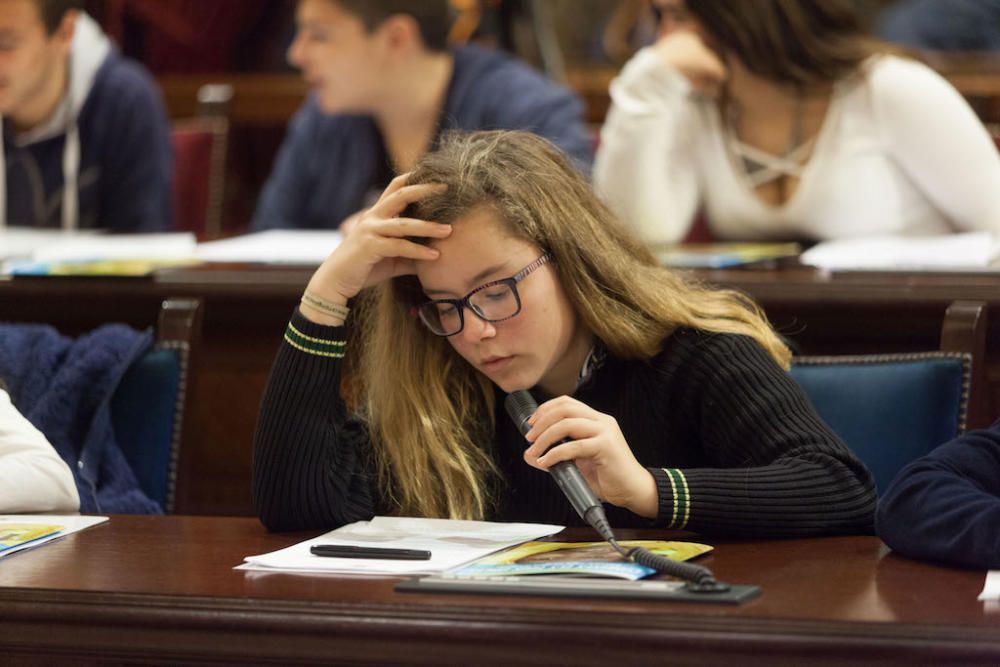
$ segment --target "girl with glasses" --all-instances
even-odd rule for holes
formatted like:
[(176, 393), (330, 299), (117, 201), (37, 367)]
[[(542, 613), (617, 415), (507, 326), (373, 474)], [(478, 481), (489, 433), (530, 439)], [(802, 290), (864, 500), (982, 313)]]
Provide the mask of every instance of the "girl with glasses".
[[(448, 136), (439, 150), (424, 157), (412, 173), (397, 178), (313, 276), (288, 327), (261, 406), (254, 461), (254, 500), (262, 521), (273, 530), (330, 528), (380, 514), (580, 524), (580, 519), (544, 470), (561, 460), (574, 459), (616, 526), (659, 526), (735, 535), (806, 535), (870, 531), (875, 498), (871, 475), (819, 418), (786, 371), (791, 355), (756, 307), (740, 294), (698, 286), (659, 266), (649, 251), (610, 215), (569, 161), (545, 140), (520, 131)], [(503, 411), (505, 393), (529, 388), (540, 403), (526, 440)]]

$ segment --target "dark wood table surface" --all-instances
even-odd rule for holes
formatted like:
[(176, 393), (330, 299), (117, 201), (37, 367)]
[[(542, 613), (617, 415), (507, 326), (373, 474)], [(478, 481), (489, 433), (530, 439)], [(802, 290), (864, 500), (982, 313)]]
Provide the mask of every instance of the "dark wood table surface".
[[(301, 104), (309, 88), (296, 73), (214, 73), (161, 75), (157, 78), (170, 118), (192, 117), (198, 113), (197, 93), (202, 84), (231, 84), (234, 93), (229, 112), (230, 121), (237, 125), (273, 126), (284, 128)], [(995, 103), (1000, 94), (1000, 58), (990, 53), (939, 53), (923, 54), (928, 63), (941, 74), (979, 111), (984, 122), (997, 122)], [(566, 73), (566, 84), (579, 95), (586, 105), (586, 121), (598, 127), (603, 122), (610, 104), (609, 85), (618, 72), (614, 66), (590, 66), (586, 67), (571, 67)]]
[[(109, 321), (122, 321), (139, 327), (154, 324), (161, 300), (173, 296), (201, 298), (205, 303), (202, 344), (193, 375), (194, 407), (186, 417), (194, 423), (193, 436), (182, 445), (175, 511), (186, 514), (251, 515), (249, 484), (253, 431), (261, 394), (284, 328), (313, 269), (219, 265), (162, 271), (147, 278), (56, 277), (0, 279), (0, 320), (48, 322), (71, 336)], [(832, 354), (938, 350), (944, 312), (955, 299), (979, 300), (988, 304), (989, 322), (985, 371), (986, 417), (1000, 417), (1000, 274), (825, 273), (812, 268), (790, 268), (767, 270), (730, 269), (694, 272), (701, 280), (747, 292), (762, 305), (773, 324), (805, 354)]]
[[(303, 663), (434, 665), (533, 665), (732, 664), (1000, 664), (1000, 615), (976, 601), (985, 573), (938, 567), (895, 556), (874, 537), (840, 537), (783, 541), (729, 542), (703, 539), (717, 549), (702, 560), (723, 581), (761, 585), (762, 596), (740, 606), (695, 603), (490, 595), (397, 593), (393, 587), (402, 579), (244, 572), (231, 569), (246, 556), (284, 547), (314, 534), (270, 534), (250, 518), (112, 516), (110, 522), (0, 560), (0, 654), (8, 664), (47, 664), (53, 661)], [(660, 531), (622, 532), (625, 537), (669, 539), (678, 535)], [(562, 536), (586, 541), (594, 537), (578, 528)]]

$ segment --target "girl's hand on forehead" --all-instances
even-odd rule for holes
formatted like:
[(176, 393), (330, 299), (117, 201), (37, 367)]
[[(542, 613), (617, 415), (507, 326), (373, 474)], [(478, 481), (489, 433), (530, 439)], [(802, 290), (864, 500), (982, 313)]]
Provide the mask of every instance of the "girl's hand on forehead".
[(372, 207), (363, 212), (359, 224), (366, 218), (371, 219), (367, 214), (371, 214), (384, 218), (393, 218), (399, 216), (410, 204), (418, 202), (427, 197), (444, 192), (448, 189), (445, 184), (432, 183), (408, 184), (408, 178), (412, 173), (408, 172), (395, 177), (389, 184)]
[(718, 97), (728, 76), (728, 70), (718, 54), (709, 47), (695, 31), (685, 28), (671, 31), (664, 34), (653, 47), (663, 63), (681, 73), (690, 83), (695, 92), (714, 99)]
[(446, 238), (451, 232), (452, 226), (414, 218), (399, 217), (406, 207), (427, 197), (445, 192), (448, 187), (442, 184), (407, 185), (408, 173), (395, 177), (372, 207), (358, 214), (353, 226), (345, 233), (343, 241), (324, 262), (311, 279), (307, 290), (323, 298), (344, 304), (364, 288), (394, 277), (414, 273), (416, 261), (433, 261), (440, 253), (435, 249), (409, 239), (415, 237), (434, 239)]

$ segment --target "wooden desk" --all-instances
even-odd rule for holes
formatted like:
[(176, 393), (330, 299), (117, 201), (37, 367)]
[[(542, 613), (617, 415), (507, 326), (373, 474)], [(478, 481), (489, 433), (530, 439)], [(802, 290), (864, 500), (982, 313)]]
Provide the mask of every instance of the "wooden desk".
[[(928, 52), (920, 54), (926, 63), (944, 77), (973, 107), (984, 123), (1000, 123), (1000, 58), (995, 53)], [(609, 86), (618, 72), (615, 67), (600, 65), (571, 68), (566, 73), (567, 84), (585, 101), (588, 122), (600, 125), (603, 121), (610, 105)]]
[(201, 86), (208, 84), (227, 84), (233, 86), (233, 97), (228, 116), (233, 125), (284, 127), (301, 105), (309, 88), (298, 74), (285, 73), (269, 74), (243, 74), (222, 73), (215, 75), (198, 74), (164, 75), (156, 78), (163, 95), (168, 114), (172, 118), (188, 118), (198, 115), (197, 93)]
[[(150, 279), (54, 278), (21, 278), (0, 282), (0, 319), (49, 322), (71, 335), (109, 321), (123, 321), (138, 327), (154, 323), (161, 299), (171, 296), (199, 297), (205, 300), (203, 342), (195, 373), (196, 409), (187, 417), (195, 422), (193, 440), (184, 443), (177, 493), (178, 514), (251, 515), (250, 472), (253, 431), (260, 397), (287, 320), (312, 272), (308, 269), (212, 268), (165, 271)], [(863, 353), (891, 351), (922, 351), (938, 349), (942, 319), (950, 302), (960, 299), (980, 300), (989, 304), (990, 329), (988, 333), (986, 366), (987, 416), (1000, 417), (1000, 274), (827, 274), (807, 268), (774, 270), (720, 270), (695, 273), (702, 280), (746, 291), (764, 307), (773, 324), (806, 354)]]
[[(892, 556), (874, 536), (728, 544), (713, 540), (718, 550), (703, 560), (722, 580), (761, 585), (762, 596), (741, 606), (618, 600), (396, 593), (393, 588), (399, 579), (247, 573), (231, 570), (244, 556), (286, 546), (311, 535), (269, 535), (253, 519), (193, 517), (112, 517), (111, 522), (0, 561), (0, 654), (18, 664), (47, 664), (54, 660), (174, 663), (183, 661), (291, 664), (506, 665), (753, 664), (997, 664), (1000, 660), (1000, 612), (990, 614), (977, 599), (985, 573), (940, 568)], [(668, 533), (648, 531), (630, 537), (671, 537)], [(570, 538), (593, 539), (583, 531), (572, 531)]]
[[(224, 83), (234, 86), (234, 97), (229, 119), (236, 125), (284, 127), (301, 104), (307, 92), (307, 87), (298, 73), (248, 74), (218, 73), (220, 74), (166, 75), (157, 78), (170, 118), (192, 117), (197, 111), (197, 91), (203, 84)], [(946, 78), (976, 108), (984, 122), (1000, 122), (1000, 57), (990, 53), (961, 53), (931, 52), (923, 55), (927, 63)], [(571, 67), (566, 73), (567, 85), (578, 94), (585, 103), (587, 122), (599, 125), (603, 122), (610, 103), (609, 86), (618, 71), (614, 66)]]
[(588, 123), (599, 126), (603, 123), (610, 105), (609, 87), (612, 81), (617, 74), (617, 69), (609, 66), (569, 69), (566, 73), (567, 85), (583, 100), (586, 111), (586, 119)]

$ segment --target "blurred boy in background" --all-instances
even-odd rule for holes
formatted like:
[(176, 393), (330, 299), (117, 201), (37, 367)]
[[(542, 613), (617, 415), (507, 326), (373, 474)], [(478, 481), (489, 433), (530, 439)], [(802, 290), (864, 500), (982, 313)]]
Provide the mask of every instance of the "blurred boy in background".
[(96, 23), (80, 9), (82, 0), (0, 0), (0, 124), (3, 136), (0, 167), (0, 226), (9, 225), (71, 229), (100, 227), (118, 231), (151, 231), (171, 227), (171, 152), (168, 123), (161, 98), (149, 74), (140, 65), (122, 58)]
[(528, 66), (505, 55), (471, 46), (449, 49), (447, 41), (451, 13), (447, 0), (301, 0), (298, 5), (296, 36), (287, 57), (314, 91), (292, 122), (254, 216), (253, 228), (335, 228), (373, 202), (395, 174), (408, 171), (424, 153), (434, 147), (441, 130), (520, 129), (543, 135), (568, 153), (581, 170), (589, 172), (593, 144), (584, 124), (582, 103), (569, 91), (556, 86)]

